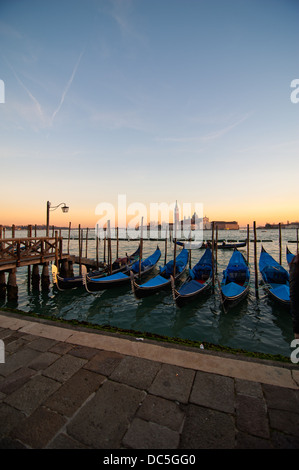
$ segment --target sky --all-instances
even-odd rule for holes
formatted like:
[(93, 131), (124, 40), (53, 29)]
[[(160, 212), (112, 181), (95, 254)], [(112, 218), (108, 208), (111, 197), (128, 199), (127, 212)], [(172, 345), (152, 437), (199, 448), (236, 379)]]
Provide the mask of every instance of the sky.
[(46, 205), (49, 200), (53, 208), (63, 202), (70, 207), (66, 215), (59, 208), (50, 214), (50, 224), (94, 227), (105, 213), (97, 214), (97, 207), (110, 203), (117, 212), (119, 195), (125, 196), (127, 205), (134, 208), (141, 204), (149, 210), (150, 204), (192, 204), (202, 204), (204, 214), (211, 220), (237, 220), (241, 226), (299, 220), (299, 27), (299, 2), (294, 0), (28, 0), (0, 0), (0, 159), (1, 185), (0, 224), (46, 224)]

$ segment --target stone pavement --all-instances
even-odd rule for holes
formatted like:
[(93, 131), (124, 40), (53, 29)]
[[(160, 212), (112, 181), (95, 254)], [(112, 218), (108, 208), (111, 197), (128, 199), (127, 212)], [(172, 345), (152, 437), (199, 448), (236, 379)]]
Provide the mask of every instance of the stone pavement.
[(56, 324), (52, 322), (0, 311), (0, 337), (5, 343), (5, 363), (0, 363), (0, 448), (5, 449), (190, 449), (299, 449), (299, 369), (297, 365), (257, 360), (183, 347), (137, 338)]

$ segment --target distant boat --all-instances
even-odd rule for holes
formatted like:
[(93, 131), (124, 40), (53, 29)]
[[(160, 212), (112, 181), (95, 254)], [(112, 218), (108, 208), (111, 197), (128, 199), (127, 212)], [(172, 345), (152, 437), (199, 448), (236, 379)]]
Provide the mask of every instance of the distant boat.
[(265, 286), (266, 290), (271, 298), (278, 302), (282, 304), (289, 305), (290, 303), (289, 275), (289, 273), (270, 255), (269, 255), (262, 245), (261, 252), (259, 262), (259, 269), (263, 279)]
[(290, 265), (291, 262), (295, 256), (293, 253), (292, 254), (288, 248), (287, 246), (286, 251), (286, 256), (288, 265)]
[(208, 291), (212, 284), (212, 253), (210, 248), (207, 248), (205, 252), (200, 259), (196, 265), (191, 269), (189, 269), (189, 276), (179, 289), (176, 289), (173, 277), (172, 279), (172, 287), (173, 297), (175, 301), (177, 306), (181, 307), (189, 301), (196, 299), (204, 293)]
[[(142, 298), (153, 294), (161, 290), (165, 289), (171, 285), (171, 275), (173, 275), (174, 265), (174, 260), (170, 260), (167, 264), (160, 268), (160, 273), (156, 276), (149, 280), (143, 284), (138, 284), (135, 280), (135, 276), (131, 270), (131, 284), (134, 295), (138, 298)], [(188, 261), (189, 255), (188, 250), (183, 249), (176, 258), (175, 267), (175, 279), (179, 279), (185, 271)]]
[(130, 283), (130, 271), (133, 272), (135, 277), (139, 277), (139, 263), (140, 265), (140, 273), (142, 277), (151, 272), (158, 262), (161, 256), (161, 252), (158, 246), (154, 253), (140, 263), (139, 260), (135, 261), (131, 266), (126, 266), (125, 270), (111, 275), (107, 275), (100, 278), (94, 278), (87, 275), (83, 277), (83, 283), (85, 287), (88, 292), (93, 292), (107, 289), (121, 286)]
[[(83, 274), (70, 277), (64, 277), (59, 275), (56, 265), (52, 265), (52, 269), (53, 283), (56, 284), (59, 290), (66, 290), (75, 288), (83, 286)], [(140, 247), (133, 253), (129, 256), (127, 255), (122, 258), (117, 258), (112, 264), (112, 274), (126, 270), (127, 266), (131, 266), (135, 262), (139, 255)], [(93, 270), (87, 275), (91, 278), (99, 278), (103, 277), (107, 275), (109, 268), (108, 264), (105, 267), (99, 270)]]
[[(210, 241), (204, 242), (188, 242), (178, 241), (176, 242), (179, 246), (183, 246), (186, 249), (190, 250), (199, 249), (212, 248), (212, 244)], [(232, 243), (226, 242), (225, 241), (221, 243), (217, 243), (217, 249), (233, 249), (243, 247), (247, 245), (247, 242)], [(216, 242), (214, 246), (215, 248), (216, 246)]]
[(223, 305), (230, 305), (238, 303), (242, 299), (248, 294), (249, 290), (250, 275), (250, 271), (247, 263), (242, 253), (235, 249), (226, 268), (223, 272), (223, 279), (219, 284), (222, 302)]

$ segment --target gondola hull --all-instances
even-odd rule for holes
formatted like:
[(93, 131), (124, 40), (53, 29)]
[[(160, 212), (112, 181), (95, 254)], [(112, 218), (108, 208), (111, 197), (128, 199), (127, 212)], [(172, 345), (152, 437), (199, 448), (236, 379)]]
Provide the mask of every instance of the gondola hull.
[[(193, 242), (187, 242), (177, 241), (176, 243), (180, 246), (184, 247), (185, 249), (192, 250), (204, 249), (208, 248), (212, 248), (212, 243), (208, 242), (203, 243)], [(247, 244), (246, 240), (245, 242), (233, 243), (221, 243), (217, 244), (217, 250), (222, 249), (233, 249), (243, 247), (245, 247)], [(216, 249), (216, 244), (214, 246)]]
[(192, 270), (189, 270), (189, 275), (186, 281), (182, 285), (179, 289), (176, 289), (174, 279), (172, 279), (172, 290), (173, 298), (177, 306), (180, 307), (184, 305), (189, 302), (194, 300), (206, 293), (210, 290), (212, 283), (212, 253), (210, 249), (211, 248), (207, 248), (204, 254), (199, 261), (193, 268)]
[(289, 274), (273, 257), (268, 254), (266, 250), (262, 246), (259, 263), (259, 268), (261, 275), (263, 279), (265, 289), (267, 293), (271, 299), (280, 304), (286, 306), (290, 306)]
[[(193, 291), (192, 291), (188, 293), (183, 293), (175, 289), (174, 282), (172, 285), (173, 297), (177, 306), (182, 307), (187, 304), (196, 300), (197, 300), (210, 292), (212, 285), (212, 279), (209, 279), (208, 281), (201, 285), (197, 286), (195, 284)], [(198, 282), (196, 281), (195, 281), (190, 278), (188, 278), (186, 282), (190, 285), (193, 282)]]
[(68, 278), (60, 277), (62, 276), (57, 275), (56, 278), (57, 282), (57, 286), (59, 290), (68, 290), (80, 287), (82, 287), (83, 283), (83, 278), (81, 275)]
[[(167, 290), (171, 285), (171, 275), (170, 271), (173, 265), (173, 261), (171, 261), (164, 266), (164, 272), (156, 276), (145, 283), (140, 285), (136, 282), (135, 278), (131, 274), (131, 284), (132, 290), (136, 298), (139, 299), (147, 297), (161, 291)], [(178, 272), (176, 272), (175, 279), (179, 279), (183, 274), (187, 266), (188, 260), (188, 254), (187, 250), (182, 250), (180, 254), (176, 257), (176, 265)]]
[(231, 286), (231, 290), (229, 294), (225, 294), (222, 287), (221, 290), (222, 302), (224, 306), (234, 306), (236, 305), (248, 295), (249, 291), (249, 282), (247, 282), (246, 285), (242, 286), (242, 289), (237, 289), (240, 287), (237, 283), (233, 286)]
[[(95, 292), (118, 287), (129, 285), (131, 280), (130, 271), (132, 270), (135, 278), (139, 277), (139, 271), (138, 266), (140, 262), (136, 261), (133, 265), (129, 267), (125, 271), (99, 278), (90, 278), (88, 275), (84, 276), (83, 283), (85, 287), (88, 292)], [(151, 272), (155, 267), (159, 260), (161, 256), (161, 252), (158, 247), (157, 250), (149, 257), (141, 263), (141, 267), (140, 276), (142, 278)]]
[[(63, 277), (58, 274), (54, 266), (53, 265), (52, 271), (53, 279), (53, 283), (56, 284), (59, 290), (67, 290), (82, 287), (83, 283), (84, 275), (79, 275), (71, 277)], [(132, 255), (123, 258), (119, 258), (114, 261), (112, 265), (112, 274), (124, 271), (135, 262), (139, 254), (140, 246)], [(103, 269), (91, 271), (89, 274), (89, 278), (101, 278), (107, 275), (109, 267), (106, 265)]]
[(288, 265), (290, 265), (290, 264), (295, 256), (293, 253), (292, 254), (288, 248), (287, 246), (286, 251), (286, 256)]
[(249, 292), (250, 280), (250, 271), (246, 261), (242, 253), (235, 249), (233, 254), (231, 257), (227, 267), (223, 272), (223, 279), (219, 285), (221, 298), (221, 302), (223, 307), (231, 307), (236, 305), (247, 296)]

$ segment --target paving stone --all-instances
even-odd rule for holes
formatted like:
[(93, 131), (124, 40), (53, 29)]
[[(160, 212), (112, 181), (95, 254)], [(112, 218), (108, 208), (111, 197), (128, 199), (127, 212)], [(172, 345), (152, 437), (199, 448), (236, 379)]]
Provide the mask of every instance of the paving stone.
[(17, 332), (9, 330), (5, 330), (6, 332), (2, 338), (5, 344), (6, 348), (12, 343), (16, 342), (21, 337)]
[(61, 357), (57, 354), (52, 353), (48, 351), (47, 352), (43, 352), (38, 354), (29, 364), (30, 368), (36, 370), (43, 370), (45, 369), (55, 362), (55, 361)]
[(137, 412), (137, 416), (147, 421), (155, 422), (156, 423), (167, 427), (175, 431), (180, 431), (185, 416), (185, 412), (181, 409), (179, 405), (172, 401), (170, 401), (160, 397), (152, 395), (147, 395), (145, 399)]
[(59, 343), (54, 344), (54, 346), (49, 349), (49, 351), (57, 354), (62, 355), (68, 353), (72, 350), (73, 346), (69, 343), (57, 342)]
[(292, 372), (292, 376), (294, 380), (298, 387), (299, 387), (299, 370), (297, 370), (293, 369)]
[(11, 450), (23, 449), (27, 449), (27, 447), (23, 444), (16, 440), (14, 440), (8, 437), (6, 437), (2, 439), (0, 437), (0, 449)]
[(23, 335), (21, 337), (27, 341), (29, 343), (39, 338), (38, 336), (30, 334), (24, 333), (19, 333)]
[(26, 340), (20, 337), (12, 341), (7, 344), (5, 344), (5, 352), (8, 353), (13, 353), (17, 351), (17, 350), (21, 348), (28, 343)]
[(251, 396), (262, 399), (263, 397), (263, 392), (262, 385), (259, 383), (241, 379), (235, 378), (235, 383), (236, 393), (248, 396)]
[(27, 347), (25, 347), (11, 355), (5, 355), (5, 364), (0, 364), (0, 375), (6, 377), (22, 367), (27, 366), (36, 356), (36, 351), (33, 350)]
[(67, 433), (73, 438), (89, 447), (97, 449), (120, 449), (121, 441), (140, 404), (146, 396), (145, 392), (140, 390), (135, 389), (126, 385), (107, 380), (96, 393), (94, 397), (84, 405), (67, 426)]
[(196, 373), (192, 370), (179, 367), (173, 365), (163, 364), (161, 368), (149, 389), (149, 393), (156, 395), (172, 400), (176, 400), (182, 403), (187, 403), (188, 401), (195, 374)]
[(29, 347), (35, 350), (40, 351), (42, 352), (47, 351), (57, 343), (57, 341), (52, 339), (38, 337), (38, 338), (29, 343), (28, 346)]
[(93, 392), (95, 392), (106, 379), (106, 377), (99, 374), (88, 371), (88, 370), (81, 369), (75, 374), (53, 394), (50, 398), (46, 400), (44, 405), (57, 412), (70, 418), (75, 412)]
[(0, 384), (0, 392), (7, 394), (11, 394), (12, 393), (19, 388), (29, 380), (36, 372), (33, 370), (25, 367), (20, 369), (6, 377)]
[(107, 376), (109, 376), (119, 364), (122, 360), (124, 356), (120, 354), (115, 352), (105, 351), (99, 351), (84, 367), (84, 368), (101, 374)]
[(6, 338), (7, 338), (11, 337), (13, 332), (11, 330), (7, 329), (1, 329), (0, 332), (0, 339), (4, 340), (4, 343), (6, 343)]
[(255, 397), (250, 397), (243, 395), (237, 395), (236, 402), (236, 425), (239, 431), (254, 435), (260, 437), (265, 438), (269, 438), (269, 424), (267, 414), (267, 408), (264, 401)]
[(189, 405), (183, 429), (179, 448), (184, 449), (233, 449), (235, 444), (235, 427), (233, 417), (229, 414), (214, 410), (209, 409), (195, 405)]
[(285, 434), (284, 432), (274, 431), (271, 434), (271, 442), (274, 448), (277, 449), (299, 449), (299, 437), (294, 436)]
[(8, 435), (12, 429), (20, 423), (21, 423), (26, 419), (25, 414), (18, 410), (17, 410), (7, 404), (3, 403), (1, 404), (0, 405), (0, 436), (2, 437)]
[(269, 415), (270, 425), (271, 428), (294, 436), (299, 437), (299, 413), (290, 412), (290, 411), (270, 409), (268, 411)]
[(84, 346), (72, 345), (72, 349), (68, 353), (74, 356), (79, 357), (90, 360), (93, 357), (100, 352), (98, 351), (100, 350), (93, 348), (86, 347)]
[(135, 418), (132, 423), (123, 440), (123, 445), (133, 449), (177, 449), (179, 442), (180, 434), (170, 429), (155, 423), (145, 421), (139, 418)]
[(49, 377), (58, 381), (64, 382), (69, 379), (72, 375), (85, 365), (87, 361), (85, 359), (79, 358), (66, 354), (56, 361), (46, 369), (43, 371), (43, 375)]
[(134, 387), (147, 390), (149, 388), (161, 366), (159, 363), (144, 359), (134, 357), (126, 356), (121, 362), (114, 370), (110, 376), (110, 379), (130, 385)]
[(10, 433), (11, 437), (19, 440), (33, 449), (43, 449), (47, 444), (57, 433), (67, 421), (60, 415), (43, 407), (39, 407), (29, 418), (25, 420)]
[(36, 375), (15, 392), (5, 398), (4, 402), (12, 406), (28, 415), (30, 414), (45, 400), (61, 386), (60, 383), (47, 377)]
[(299, 412), (299, 390), (293, 390), (264, 384), (263, 387), (268, 408), (272, 408), (277, 409), (289, 411), (297, 413)]
[(205, 372), (197, 371), (196, 374), (190, 398), (190, 402), (199, 405), (225, 412), (234, 413), (235, 408), (234, 401), (234, 381), (232, 378)]
[(273, 445), (271, 443), (268, 439), (264, 439), (244, 433), (240, 432), (238, 432), (236, 438), (236, 449), (273, 449)]
[(67, 435), (63, 433), (61, 433), (52, 440), (46, 447), (48, 449), (86, 449), (88, 448), (81, 443), (71, 438)]

